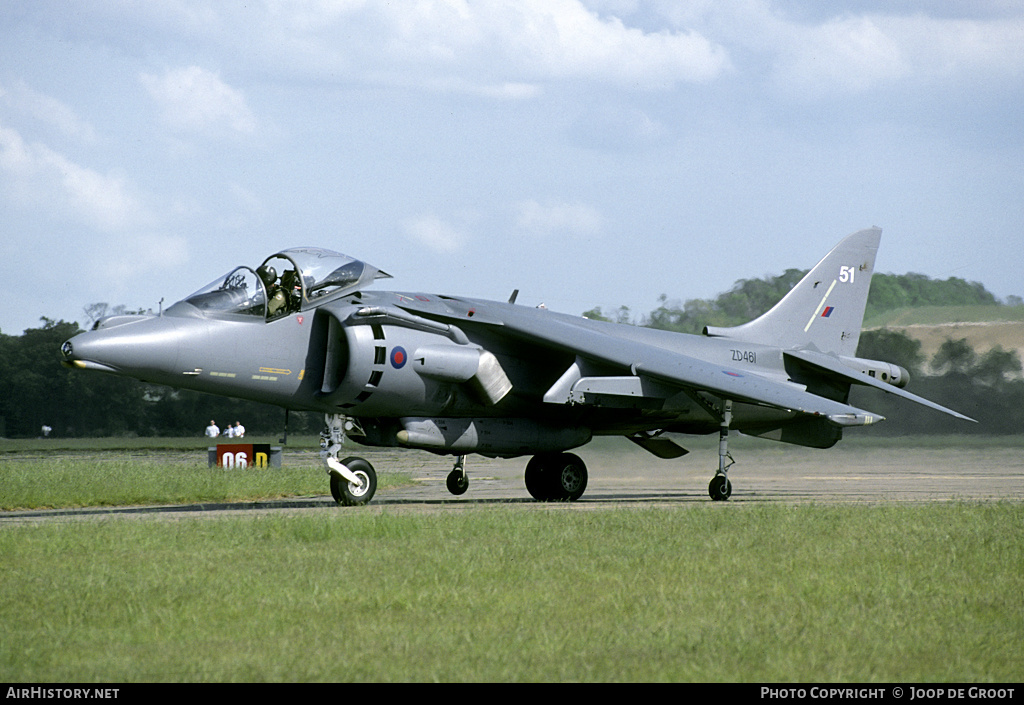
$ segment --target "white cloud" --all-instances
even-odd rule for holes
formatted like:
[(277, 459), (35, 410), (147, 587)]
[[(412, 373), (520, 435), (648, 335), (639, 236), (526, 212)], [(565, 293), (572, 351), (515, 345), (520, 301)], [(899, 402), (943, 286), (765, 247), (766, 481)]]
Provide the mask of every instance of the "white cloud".
[(451, 253), (462, 249), (468, 240), (466, 233), (447, 222), (431, 214), (427, 214), (403, 220), (400, 225), (408, 238), (436, 252), (445, 253)]
[(917, 15), (887, 19), (885, 23), (891, 33), (903, 47), (917, 75), (923, 78), (972, 78), (980, 74), (1019, 78), (1024, 74), (1024, 17), (983, 20), (939, 19)]
[(558, 236), (579, 238), (599, 234), (603, 226), (603, 219), (599, 211), (591, 206), (580, 203), (562, 203), (550, 205), (543, 205), (534, 200), (528, 200), (517, 204), (514, 228), (516, 233), (527, 237), (544, 238)]
[(132, 194), (124, 178), (113, 174), (103, 174), (78, 164), (43, 144), (26, 142), (17, 131), (0, 126), (0, 170), (7, 176), (3, 180), (10, 195), (28, 207), (43, 209), (48, 212), (57, 211), (100, 230), (109, 232), (121, 230), (147, 222), (150, 218), (139, 199)]
[(223, 130), (247, 135), (255, 133), (256, 121), (246, 102), (244, 95), (226, 84), (214, 73), (197, 66), (168, 70), (163, 76), (141, 75), (141, 82), (161, 109), (163, 120), (176, 131), (205, 134)]
[(0, 88), (0, 97), (31, 118), (38, 123), (50, 126), (63, 136), (69, 137), (85, 143), (95, 142), (96, 135), (92, 125), (78, 116), (75, 111), (64, 103), (50, 96), (35, 91), (22, 81), (18, 81), (8, 89)]
[[(537, 85), (554, 81), (577, 80), (642, 89), (668, 88), (682, 82), (702, 82), (714, 79), (729, 65), (725, 50), (692, 30), (648, 32), (625, 25), (618, 17), (600, 17), (577, 0), (422, 0), (418, 2), (384, 3), (361, 2), (298, 4), (276, 3), (256, 24), (265, 35), (260, 41), (279, 59), (275, 69), (313, 71), (320, 75), (343, 76), (369, 82), (439, 88), (519, 98), (536, 96)], [(252, 21), (224, 26), (253, 26)]]
[(785, 87), (800, 92), (832, 89), (842, 92), (859, 92), (907, 75), (910, 69), (899, 42), (873, 19), (865, 17), (843, 17), (812, 28), (794, 32), (794, 40), (781, 49), (777, 65), (776, 79)]
[(780, 3), (769, 0), (694, 0), (682, 4), (673, 0), (658, 0), (647, 6), (675, 27), (687, 28), (726, 48), (738, 75), (757, 81), (767, 76), (773, 86), (793, 97), (818, 101), (845, 94), (859, 94), (886, 87), (941, 88), (949, 90), (970, 85), (980, 77), (990, 80), (1019, 78), (1024, 72), (1024, 19), (1019, 4), (939, 3), (915, 0), (900, 2), (874, 0), (845, 3), (796, 2)]
[(715, 38), (732, 48), (735, 55), (746, 49), (752, 52), (741, 72), (755, 74), (762, 63), (768, 67), (775, 84), (791, 95), (815, 100), (837, 94), (856, 94), (885, 87), (902, 86), (927, 87), (965, 85), (982, 75), (992, 78), (1019, 78), (1024, 72), (1024, 17), (1019, 13), (976, 19), (934, 16), (922, 10), (911, 14), (900, 14), (898, 7), (890, 12), (885, 3), (870, 12), (841, 12), (841, 7), (822, 20), (798, 20), (788, 17), (766, 0), (751, 0), (738, 4), (705, 3), (685, 14), (685, 20), (708, 36)]

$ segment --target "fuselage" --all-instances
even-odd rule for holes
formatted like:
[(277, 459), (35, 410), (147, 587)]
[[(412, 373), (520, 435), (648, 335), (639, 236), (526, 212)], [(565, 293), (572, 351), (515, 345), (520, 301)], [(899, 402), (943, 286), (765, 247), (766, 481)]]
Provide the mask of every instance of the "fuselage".
[[(717, 430), (718, 421), (691, 398), (679, 394), (667, 404), (652, 404), (648, 398), (581, 405), (545, 403), (544, 396), (577, 358), (573, 352), (537, 342), (510, 339), (502, 334), (501, 320), (513, 316), (542, 320), (554, 318), (615, 338), (630, 338), (671, 351), (778, 379), (787, 378), (780, 349), (599, 321), (510, 304), (419, 293), (361, 291), (321, 305), (275, 318), (205, 312), (184, 301), (158, 315), (109, 318), (65, 344), (66, 365), (111, 372), (162, 385), (258, 401), (291, 409), (344, 414), (382, 428), (370, 440), (391, 445), (402, 418), (523, 418), (554, 427), (584, 427), (594, 434), (624, 434), (669, 426), (686, 433), (708, 433)], [(468, 348), (491, 353), (512, 387), (497, 403), (481, 397), (450, 358)], [(735, 411), (736, 425), (777, 422), (787, 414), (775, 409), (739, 404)], [(628, 370), (606, 370), (610, 373), (628, 374)], [(427, 372), (421, 368), (436, 360)]]

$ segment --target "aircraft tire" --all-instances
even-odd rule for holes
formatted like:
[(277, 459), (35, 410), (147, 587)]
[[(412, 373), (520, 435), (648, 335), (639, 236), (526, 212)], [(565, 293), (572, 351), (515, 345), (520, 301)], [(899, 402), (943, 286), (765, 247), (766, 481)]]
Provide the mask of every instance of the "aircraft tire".
[(525, 481), (526, 487), (531, 496), (540, 501), (548, 501), (552, 498), (548, 480), (547, 465), (545, 461), (546, 456), (538, 455), (531, 458), (526, 467), (525, 474)]
[(464, 494), (468, 488), (469, 482), (465, 471), (454, 470), (447, 475), (446, 484), (448, 490), (451, 494), (456, 496)]
[(535, 456), (528, 462), (525, 474), (525, 482), (528, 492), (538, 501), (575, 501), (581, 497), (587, 487), (588, 475), (584, 462), (576, 455), (569, 453), (543, 454)]
[(732, 490), (731, 483), (725, 475), (718, 474), (713, 478), (709, 484), (708, 492), (712, 500), (719, 501), (724, 501), (729, 499)]
[(338, 504), (344, 506), (359, 506), (368, 503), (374, 495), (377, 487), (377, 476), (373, 467), (367, 460), (357, 457), (350, 457), (341, 462), (364, 481), (361, 486), (356, 486), (332, 472), (330, 476), (330, 486), (332, 495)]
[(588, 473), (584, 463), (577, 455), (570, 453), (563, 453), (556, 456), (553, 460), (554, 473), (552, 474), (554, 499), (564, 501), (577, 501), (585, 491), (588, 480)]

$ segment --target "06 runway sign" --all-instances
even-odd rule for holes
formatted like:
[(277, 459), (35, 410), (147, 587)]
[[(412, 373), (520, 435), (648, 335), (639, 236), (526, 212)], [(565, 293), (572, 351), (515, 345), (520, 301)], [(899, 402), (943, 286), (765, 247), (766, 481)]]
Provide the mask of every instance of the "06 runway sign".
[(266, 469), (270, 463), (271, 448), (269, 444), (218, 444), (216, 452), (216, 466), (227, 469), (255, 467)]

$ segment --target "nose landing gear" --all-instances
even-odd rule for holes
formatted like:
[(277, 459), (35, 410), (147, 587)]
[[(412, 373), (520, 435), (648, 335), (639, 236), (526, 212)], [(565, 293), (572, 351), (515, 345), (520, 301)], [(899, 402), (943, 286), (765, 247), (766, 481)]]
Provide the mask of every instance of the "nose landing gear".
[(330, 478), (330, 486), (332, 495), (337, 503), (344, 506), (358, 506), (368, 503), (376, 492), (377, 478), (373, 466), (363, 458), (351, 457), (339, 462), (335, 459), (328, 457), (326, 461)]
[(373, 498), (377, 485), (376, 469), (366, 460), (359, 457), (350, 457), (340, 462), (337, 456), (344, 442), (346, 417), (340, 414), (329, 414), (325, 416), (326, 428), (321, 433), (321, 456), (324, 460), (330, 480), (331, 493), (337, 504), (345, 506), (357, 506), (366, 504)]

